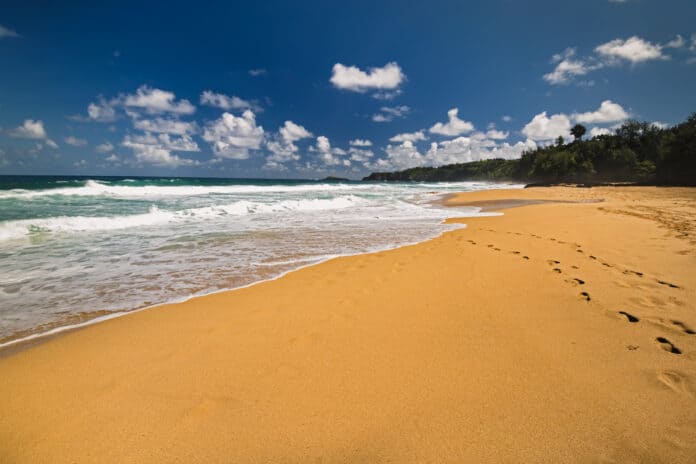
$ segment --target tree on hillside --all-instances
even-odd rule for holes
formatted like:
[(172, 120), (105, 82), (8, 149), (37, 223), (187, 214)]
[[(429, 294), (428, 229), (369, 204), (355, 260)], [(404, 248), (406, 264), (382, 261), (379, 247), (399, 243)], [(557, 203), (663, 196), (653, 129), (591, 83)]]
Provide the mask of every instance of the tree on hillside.
[(556, 140), (556, 144), (558, 147), (562, 147), (564, 145), (565, 141), (563, 137), (561, 136), (559, 136)]
[(583, 125), (579, 124), (576, 124), (570, 131), (576, 141), (580, 141), (585, 134), (586, 133), (586, 129)]

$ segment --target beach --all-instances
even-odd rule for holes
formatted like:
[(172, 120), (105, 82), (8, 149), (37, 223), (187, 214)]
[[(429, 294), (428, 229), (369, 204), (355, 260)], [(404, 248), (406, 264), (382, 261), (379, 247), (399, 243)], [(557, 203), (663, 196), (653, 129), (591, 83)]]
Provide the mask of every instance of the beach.
[(467, 224), (428, 241), (391, 250), (332, 259), (256, 285), (145, 310), (63, 334), (0, 357), (0, 463), (149, 462), (695, 462), (696, 449), (696, 189), (644, 187), (555, 187), (467, 192), (447, 197), (455, 218), (457, 206), (477, 206), (503, 215), (448, 220)]

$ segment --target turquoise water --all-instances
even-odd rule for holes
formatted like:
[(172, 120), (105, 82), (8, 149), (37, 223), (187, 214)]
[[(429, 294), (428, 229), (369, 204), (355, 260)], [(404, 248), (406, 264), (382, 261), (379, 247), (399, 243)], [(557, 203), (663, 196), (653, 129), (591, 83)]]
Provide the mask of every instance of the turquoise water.
[[(97, 316), (99, 312), (120, 312), (249, 284), (335, 256), (367, 252), (425, 240), (457, 226), (442, 224), (442, 220), (456, 213), (433, 203), (443, 193), (501, 187), (490, 183), (444, 183), (438, 184), (339, 182), (179, 178), (103, 178), (0, 176), (0, 341)], [(455, 215), (478, 214), (476, 209), (458, 210)]]

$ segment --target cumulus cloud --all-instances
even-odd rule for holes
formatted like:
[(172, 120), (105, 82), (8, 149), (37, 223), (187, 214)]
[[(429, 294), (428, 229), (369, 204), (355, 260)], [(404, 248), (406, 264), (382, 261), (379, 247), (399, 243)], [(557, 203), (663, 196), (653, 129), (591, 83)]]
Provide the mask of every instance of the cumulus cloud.
[(499, 158), (508, 159), (515, 159), (520, 157), (525, 150), (536, 148), (536, 144), (530, 140), (513, 144), (505, 143), (497, 143), (487, 137), (459, 137), (452, 140), (436, 143), (432, 143), (430, 148), (425, 157), (429, 165), (438, 166), (456, 163), (463, 163), (482, 160)]
[(396, 119), (404, 118), (410, 112), (410, 108), (404, 104), (399, 106), (389, 107), (385, 106), (381, 107), (378, 113), (373, 114), (372, 119), (375, 122), (389, 122)]
[(545, 141), (552, 140), (560, 136), (567, 138), (570, 136), (571, 123), (569, 117), (564, 114), (556, 114), (548, 117), (546, 111), (538, 114), (523, 128), (522, 133), (529, 139), (535, 141)]
[(15, 31), (9, 28), (0, 25), (0, 38), (15, 38), (19, 37), (19, 34)]
[(544, 80), (552, 84), (566, 84), (571, 81), (576, 77), (585, 75), (593, 70), (598, 69), (599, 64), (591, 64), (586, 61), (576, 57), (576, 49), (572, 48), (568, 48), (561, 54), (554, 55), (552, 62), (557, 63), (555, 69), (551, 72), (543, 76)]
[(218, 119), (211, 122), (205, 127), (202, 138), (211, 144), (215, 155), (219, 158), (235, 159), (240, 160), (249, 158), (250, 154), (250, 150), (258, 150), (263, 140), (264, 134), (263, 126), (257, 126), (254, 113), (250, 110), (245, 110), (241, 116), (235, 116), (226, 112)]
[(356, 147), (358, 146), (351, 146), (348, 151), (349, 156), (351, 161), (361, 164), (367, 163), (373, 158), (374, 154), (372, 150)]
[(612, 133), (610, 129), (606, 128), (596, 127), (592, 127), (589, 132), (591, 137), (593, 138), (602, 135), (609, 135)]
[(352, 139), (354, 140), (350, 140), (349, 144), (352, 146), (359, 147), (367, 147), (372, 146), (372, 142), (370, 140), (364, 139)]
[(388, 145), (385, 150), (387, 157), (363, 163), (365, 167), (374, 170), (399, 170), (422, 166), (440, 166), (448, 164), (461, 163), (497, 158), (512, 159), (519, 158), (525, 150), (537, 148), (535, 142), (531, 140), (510, 144), (506, 142), (501, 143), (487, 137), (485, 133), (478, 132), (470, 136), (462, 136), (449, 140), (431, 143), (429, 150), (424, 153), (420, 153), (413, 143), (407, 140), (397, 145)]
[(114, 149), (114, 145), (108, 141), (103, 143), (96, 146), (95, 149), (96, 153), (104, 154), (112, 152)]
[(512, 117), (508, 115), (503, 115), (501, 119), (505, 122), (510, 122), (512, 121)]
[(58, 145), (54, 141), (50, 139), (46, 139), (45, 141), (45, 145), (51, 148), (56, 149), (58, 148)]
[(343, 149), (332, 147), (329, 139), (325, 136), (317, 136), (315, 146), (310, 148), (310, 151), (317, 153), (324, 166), (335, 166), (337, 165), (350, 166), (351, 163), (349, 159), (343, 158), (341, 157), (347, 154)]
[(257, 68), (255, 69), (251, 69), (247, 72), (253, 77), (255, 77), (262, 76), (267, 74), (267, 70), (263, 68)]
[(132, 150), (136, 160), (139, 163), (147, 164), (164, 167), (172, 167), (195, 165), (200, 163), (196, 160), (181, 158), (171, 152), (176, 151), (195, 152), (200, 151), (196, 142), (192, 140), (190, 136), (185, 135), (173, 138), (168, 134), (160, 134), (156, 136), (149, 133), (142, 135), (126, 135), (121, 145)]
[(186, 114), (191, 114), (195, 112), (195, 106), (191, 104), (188, 100), (182, 99), (177, 102), (175, 93), (158, 89), (143, 85), (137, 89), (136, 94), (125, 95), (123, 98), (123, 104), (128, 107), (141, 109), (150, 114), (167, 113), (177, 114), (181, 115)]
[(83, 147), (87, 145), (87, 141), (85, 139), (77, 138), (73, 136), (69, 136), (65, 138), (64, 137), (64, 142), (68, 145), (75, 147)]
[(576, 113), (572, 115), (574, 120), (580, 123), (601, 124), (622, 121), (629, 118), (629, 115), (620, 105), (609, 100), (604, 100), (596, 111), (583, 113)]
[(299, 149), (294, 142), (307, 138), (312, 137), (312, 133), (302, 126), (291, 121), (287, 120), (275, 136), (266, 141), (266, 148), (272, 153), (266, 159), (264, 169), (284, 169), (284, 163), (292, 161), (297, 161), (301, 158), (298, 153)]
[(398, 134), (388, 139), (392, 142), (400, 143), (401, 142), (414, 142), (426, 140), (427, 138), (422, 130), (410, 133), (404, 133)]
[(133, 124), (136, 129), (142, 130), (147, 132), (164, 133), (179, 135), (195, 134), (199, 128), (195, 122), (188, 122), (174, 119), (158, 117), (151, 119), (134, 119)]
[(447, 111), (449, 121), (445, 123), (438, 122), (429, 129), (431, 133), (448, 136), (455, 136), (467, 133), (473, 131), (474, 127), (472, 123), (458, 118), (458, 108), (454, 108)]
[(340, 63), (336, 63), (333, 67), (330, 81), (335, 87), (340, 89), (363, 93), (372, 90), (396, 90), (402, 84), (406, 77), (398, 64), (394, 62), (390, 62), (382, 67), (374, 67), (364, 71), (355, 66), (346, 66)]
[(88, 105), (87, 114), (88, 112), (88, 120), (99, 122), (112, 122), (117, 118), (115, 107), (119, 102), (117, 98), (109, 101), (100, 96), (97, 102), (93, 102)]
[(17, 138), (34, 139), (46, 139), (47, 135), (42, 121), (38, 120), (26, 119), (23, 124), (9, 132), (9, 136)]
[(652, 60), (663, 59), (667, 58), (662, 53), (662, 47), (640, 38), (635, 35), (627, 39), (616, 39), (603, 44), (595, 48), (596, 52), (605, 57), (624, 60), (634, 63), (638, 63)]
[(486, 136), (490, 139), (497, 140), (503, 140), (508, 138), (509, 134), (509, 132), (502, 131), (491, 128), (486, 132)]
[(287, 119), (284, 124), (279, 130), (279, 133), (283, 141), (287, 143), (292, 143), (299, 140), (306, 138), (312, 137), (312, 133), (310, 132), (302, 126), (295, 123)]
[[(654, 43), (636, 36), (625, 39), (618, 38), (599, 45), (594, 50), (594, 55), (581, 58), (576, 56), (576, 48), (569, 48), (561, 53), (554, 55), (551, 61), (556, 64), (553, 71), (544, 75), (543, 78), (552, 85), (567, 84), (574, 81), (578, 77), (609, 66), (616, 66), (626, 63), (635, 64), (655, 60), (666, 60), (670, 57), (664, 53), (665, 49), (676, 49), (685, 47), (686, 41), (680, 34), (665, 44)], [(587, 81), (579, 84), (592, 85), (595, 81)]]
[(229, 96), (219, 93), (215, 93), (209, 90), (203, 91), (200, 96), (200, 103), (206, 105), (216, 107), (227, 111), (234, 110), (241, 110), (252, 109), (258, 113), (259, 108), (253, 103), (236, 96)]

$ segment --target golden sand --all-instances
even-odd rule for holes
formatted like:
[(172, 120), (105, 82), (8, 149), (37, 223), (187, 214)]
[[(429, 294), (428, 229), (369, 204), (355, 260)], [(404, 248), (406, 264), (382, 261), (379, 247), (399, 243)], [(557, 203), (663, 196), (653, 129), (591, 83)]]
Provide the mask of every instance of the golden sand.
[(696, 462), (696, 189), (620, 188), (552, 188), (466, 193), (448, 201), (453, 204), (497, 200), (563, 200), (583, 203), (542, 203), (504, 210), (504, 216), (462, 220), (469, 226), (421, 244), (390, 251), (332, 260), (249, 288), (212, 295), (125, 316), (70, 333), (0, 359), (0, 463), (62, 463), (423, 462)]

